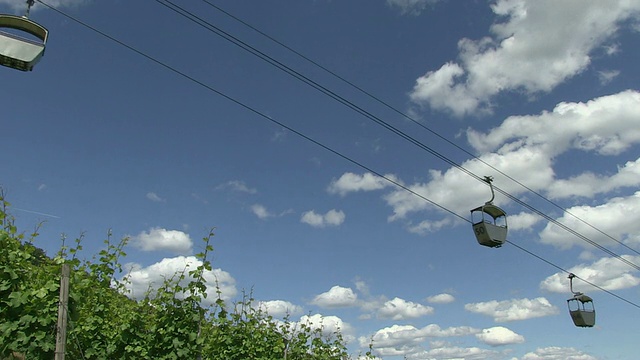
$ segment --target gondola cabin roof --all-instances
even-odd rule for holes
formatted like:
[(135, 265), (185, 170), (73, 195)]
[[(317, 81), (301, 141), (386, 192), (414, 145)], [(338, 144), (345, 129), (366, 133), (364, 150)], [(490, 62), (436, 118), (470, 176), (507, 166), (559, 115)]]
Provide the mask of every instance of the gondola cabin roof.
[[(48, 36), (48, 30), (42, 26), (32, 21), (25, 17), (4, 14), (0, 14), (0, 65), (5, 66), (24, 71), (31, 71), (36, 63), (40, 60), (44, 53), (46, 43)], [(20, 31), (34, 36), (37, 40), (21, 36)], [(5, 30), (12, 30), (11, 32)]]
[(501, 216), (506, 216), (506, 214), (503, 210), (496, 206), (492, 204), (486, 204), (484, 205), (476, 208), (470, 211), (472, 212), (481, 211), (488, 214), (489, 215), (495, 219)]
[(573, 300), (577, 300), (583, 303), (590, 302), (594, 301), (589, 296), (582, 294), (574, 296), (574, 298), (567, 300), (569, 301)]

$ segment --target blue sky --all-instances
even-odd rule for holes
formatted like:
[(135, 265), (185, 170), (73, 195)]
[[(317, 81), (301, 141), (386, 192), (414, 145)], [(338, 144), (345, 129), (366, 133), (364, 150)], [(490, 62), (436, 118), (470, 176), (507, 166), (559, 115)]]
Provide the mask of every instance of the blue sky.
[[(85, 257), (98, 252), (110, 228), (114, 238), (131, 237), (126, 260), (132, 296), (140, 296), (149, 284), (192, 263), (209, 228), (215, 227), (212, 288), (216, 278), (229, 302), (249, 290), (276, 317), (288, 311), (294, 320), (322, 322), (328, 331), (340, 326), (354, 354), (373, 343), (376, 353), (386, 359), (635, 359), (640, 298), (640, 226), (636, 220), (640, 202), (640, 122), (639, 59), (640, 1), (517, 0), (477, 1), (399, 0), (196, 1), (175, 3), (370, 114), (366, 117), (155, 1), (121, 1), (49, 0), (48, 4), (164, 64), (159, 64), (38, 3), (30, 17), (50, 30), (45, 58), (29, 73), (0, 68), (3, 146), (0, 179), (21, 228), (27, 230), (45, 220), (36, 244), (52, 254), (59, 248), (61, 233), (71, 240), (83, 233)], [(509, 213), (509, 241), (539, 256), (542, 260), (510, 244), (494, 250), (477, 244), (468, 221), (469, 211), (490, 199), (490, 188), (452, 163), (479, 177), (494, 176), (494, 185), (514, 198), (498, 193), (494, 202)], [(595, 298), (597, 326), (588, 330), (574, 327), (565, 307), (570, 294), (567, 275), (558, 268), (576, 273), (575, 289)], [(221, 12), (220, 8), (375, 96), (368, 95)], [(23, 1), (0, 0), (0, 13), (23, 14)], [(375, 123), (371, 118), (383, 121), (423, 146), (419, 146)], [(578, 233), (583, 239), (536, 214), (524, 203)], [(583, 238), (602, 246), (628, 262), (598, 249)]]

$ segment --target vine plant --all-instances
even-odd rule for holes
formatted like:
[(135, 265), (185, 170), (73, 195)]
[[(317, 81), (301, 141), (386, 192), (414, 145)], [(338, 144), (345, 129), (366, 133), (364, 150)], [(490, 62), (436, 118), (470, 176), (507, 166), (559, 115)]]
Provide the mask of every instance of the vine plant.
[[(307, 323), (296, 323), (286, 318), (282, 321), (274, 319), (256, 305), (252, 296), (246, 294), (238, 302), (231, 304), (223, 301), (221, 291), (217, 287), (217, 299), (209, 306), (205, 305), (208, 281), (205, 276), (212, 268), (208, 258), (213, 249), (211, 244), (214, 234), (213, 229), (202, 240), (203, 251), (197, 254), (198, 266), (176, 273), (156, 288), (149, 289), (142, 299), (136, 300), (127, 296), (126, 286), (127, 276), (122, 277), (122, 260), (126, 255), (127, 238), (114, 242), (110, 231), (104, 241), (105, 248), (89, 260), (79, 260), (84, 234), (80, 235), (70, 247), (65, 244), (66, 239), (63, 235), (60, 251), (51, 259), (32, 243), (38, 237), (37, 228), (26, 240), (24, 234), (18, 232), (14, 219), (8, 212), (9, 205), (0, 189), (0, 317), (0, 360), (15, 358), (35, 359), (54, 358), (60, 276), (60, 265), (65, 262), (71, 265), (69, 311), (70, 316), (67, 332), (66, 356), (70, 359), (154, 359), (243, 360), (247, 359), (264, 360), (278, 359), (339, 360), (350, 359), (345, 340), (339, 331), (327, 337), (322, 329)], [(360, 358), (373, 359), (372, 347)]]

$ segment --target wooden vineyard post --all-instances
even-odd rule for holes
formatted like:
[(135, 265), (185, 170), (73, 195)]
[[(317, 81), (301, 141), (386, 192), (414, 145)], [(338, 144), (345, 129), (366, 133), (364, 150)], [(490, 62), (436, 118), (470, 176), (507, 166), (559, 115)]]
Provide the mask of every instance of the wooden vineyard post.
[(68, 311), (69, 283), (70, 269), (68, 264), (63, 264), (61, 277), (58, 314), (57, 331), (56, 341), (55, 356), (54, 360), (64, 360), (65, 356), (66, 334)]

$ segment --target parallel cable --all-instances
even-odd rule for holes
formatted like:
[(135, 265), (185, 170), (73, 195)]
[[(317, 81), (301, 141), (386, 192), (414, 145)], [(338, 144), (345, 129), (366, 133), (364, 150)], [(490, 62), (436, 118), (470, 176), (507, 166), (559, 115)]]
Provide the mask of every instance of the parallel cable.
[(391, 105), (377, 96), (361, 87), (321, 64), (252, 25), (218, 6), (208, 0), (201, 0), (206, 4), (259, 34), (327, 73), (392, 111), (408, 120), (461, 151), (517, 184), (580, 222), (640, 256), (640, 251), (631, 247), (571, 212), (545, 196), (495, 167), (481, 158), (420, 122), (404, 112)]
[[(287, 130), (357, 166), (374, 174), (399, 187), (415, 195), (437, 207), (471, 224), (470, 220), (414, 191), (396, 181), (337, 151), (269, 116), (232, 97), (213, 87), (161, 61), (90, 25), (48, 4), (42, 0), (37, 1), (57, 13), (122, 46), (156, 64), (210, 91), (211, 91), (237, 105)], [(527, 253), (563, 271), (568, 272), (568, 271), (546, 259), (515, 244), (514, 245)], [(639, 305), (589, 282), (583, 279), (581, 279), (589, 284), (606, 292), (640, 309)]]
[[(386, 129), (415, 145), (479, 181), (484, 182), (484, 178), (477, 175), (442, 154), (410, 136), (364, 109), (297, 71), (216, 26), (169, 0), (153, 0), (158, 3), (199, 25), (270, 64), (344, 105), (367, 118)], [(635, 269), (640, 271), (640, 266), (624, 258), (618, 254), (612, 251), (563, 224), (503, 190), (494, 186), (499, 192), (551, 222), (566, 230), (580, 239), (625, 263)]]
[[(573, 276), (592, 286), (631, 305), (635, 307), (640, 309), (640, 305), (624, 298), (591, 282), (576, 275)], [(508, 241), (506, 242), (510, 244), (530, 255), (537, 258), (542, 261), (570, 275), (570, 272), (557, 265), (530, 251), (512, 242)]]
[(414, 195), (447, 212), (463, 220), (470, 221), (464, 217), (404, 185), (345, 155), (277, 120), (224, 93), (221, 91), (167, 64), (157, 59), (90, 25), (72, 16), (65, 13), (41, 0), (37, 1), (63, 16), (85, 27), (114, 42), (172, 72), (185, 78), (210, 91), (271, 122), (332, 153), (373, 174), (382, 178), (400, 188), (409, 192)]

